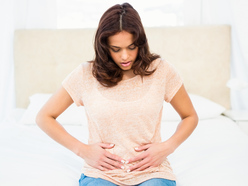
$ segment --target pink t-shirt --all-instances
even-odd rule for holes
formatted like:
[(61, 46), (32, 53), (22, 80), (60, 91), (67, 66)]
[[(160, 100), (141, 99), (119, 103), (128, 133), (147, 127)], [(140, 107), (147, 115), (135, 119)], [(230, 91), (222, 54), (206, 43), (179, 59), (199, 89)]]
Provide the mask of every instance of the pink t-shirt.
[[(119, 82), (117, 86), (109, 88), (102, 86), (92, 75), (92, 63), (83, 63), (76, 68), (73, 72), (69, 74), (62, 84), (74, 101), (79, 106), (84, 104), (88, 120), (89, 138), (88, 143), (91, 144), (100, 142), (107, 143), (111, 143), (115, 144), (114, 148), (106, 150), (111, 153), (115, 154), (125, 159), (128, 159), (141, 153), (134, 150), (134, 147), (150, 143), (161, 142), (160, 128), (163, 105), (164, 100), (170, 102), (176, 93), (182, 85), (182, 81), (179, 75), (171, 64), (159, 58), (153, 61), (148, 69), (157, 69), (152, 75), (142, 77), (138, 75), (130, 79)], [(135, 185), (152, 178), (162, 178), (175, 180), (175, 176), (167, 159), (160, 166), (153, 168), (149, 168), (143, 171), (137, 171), (127, 172), (121, 169), (105, 171), (101, 171), (92, 167), (85, 163), (83, 169), (83, 173), (87, 176), (105, 179), (119, 185)]]

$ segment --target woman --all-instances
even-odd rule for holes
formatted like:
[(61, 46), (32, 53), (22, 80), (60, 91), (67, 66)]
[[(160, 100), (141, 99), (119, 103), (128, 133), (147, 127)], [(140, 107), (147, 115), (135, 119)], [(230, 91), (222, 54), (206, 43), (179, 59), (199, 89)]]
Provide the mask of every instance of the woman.
[[(63, 81), (62, 86), (46, 103), (37, 116), (37, 124), (52, 138), (85, 160), (83, 172), (79, 181), (81, 185), (176, 185), (175, 178), (167, 158), (182, 142), (188, 138), (195, 128), (198, 122), (198, 118), (180, 77), (172, 66), (157, 55), (150, 53), (144, 29), (139, 16), (135, 9), (127, 3), (109, 8), (104, 14), (100, 20), (95, 37), (95, 57), (93, 61), (81, 64)], [(71, 136), (55, 119), (70, 106), (73, 102), (80, 106), (85, 106), (86, 113), (88, 118), (89, 134), (89, 143), (85, 144)], [(161, 142), (160, 129), (163, 101), (169, 102), (182, 118), (175, 133), (168, 140)]]

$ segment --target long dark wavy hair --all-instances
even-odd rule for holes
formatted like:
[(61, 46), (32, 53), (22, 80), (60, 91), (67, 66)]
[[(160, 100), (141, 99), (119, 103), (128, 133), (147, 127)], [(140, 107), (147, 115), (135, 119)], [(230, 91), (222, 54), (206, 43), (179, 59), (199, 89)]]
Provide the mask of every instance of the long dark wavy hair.
[(151, 54), (149, 48), (145, 32), (139, 15), (135, 9), (128, 3), (121, 4), (123, 5), (118, 4), (111, 7), (103, 14), (101, 18), (96, 32), (94, 44), (95, 54), (95, 58), (92, 62), (93, 66), (92, 72), (94, 77), (105, 87), (112, 87), (118, 84), (118, 82), (122, 80), (123, 71), (112, 59), (109, 51), (108, 38), (109, 37), (117, 33), (122, 31), (126, 31), (133, 35), (134, 41), (134, 45), (138, 47), (138, 54), (135, 62), (132, 67), (134, 74), (144, 76), (150, 75), (156, 70), (149, 71), (148, 69), (152, 61), (160, 57), (159, 55), (155, 54)]

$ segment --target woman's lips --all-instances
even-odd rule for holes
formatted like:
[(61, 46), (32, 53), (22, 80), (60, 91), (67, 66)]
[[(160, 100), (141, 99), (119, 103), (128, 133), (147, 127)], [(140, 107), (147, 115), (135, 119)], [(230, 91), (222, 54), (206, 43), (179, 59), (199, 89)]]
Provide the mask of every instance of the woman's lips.
[(120, 64), (124, 67), (128, 67), (131, 63), (131, 61), (127, 61), (129, 62), (123, 62)]

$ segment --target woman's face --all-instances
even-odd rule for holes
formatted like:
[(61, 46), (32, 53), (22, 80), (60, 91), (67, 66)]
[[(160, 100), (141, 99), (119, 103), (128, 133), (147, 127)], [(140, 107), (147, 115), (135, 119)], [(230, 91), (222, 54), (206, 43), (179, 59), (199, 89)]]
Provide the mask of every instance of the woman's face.
[(138, 47), (133, 44), (133, 35), (128, 32), (124, 31), (122, 31), (108, 38), (108, 42), (110, 54), (114, 62), (123, 70), (127, 71), (131, 69), (134, 62), (135, 62), (138, 52)]

